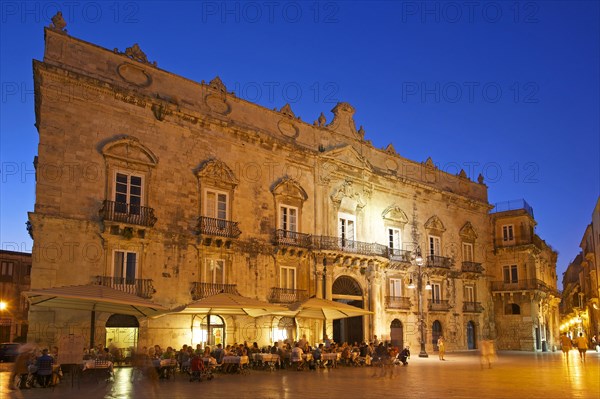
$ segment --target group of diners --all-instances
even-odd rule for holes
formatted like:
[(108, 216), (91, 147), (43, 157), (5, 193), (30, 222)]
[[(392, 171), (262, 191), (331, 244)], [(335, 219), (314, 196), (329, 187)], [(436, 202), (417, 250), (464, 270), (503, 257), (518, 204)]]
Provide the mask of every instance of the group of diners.
[[(159, 345), (141, 348), (134, 357), (134, 366), (141, 369), (151, 367), (155, 369), (159, 378), (168, 378), (176, 369), (184, 373), (192, 374), (198, 367), (199, 362), (202, 368), (225, 373), (240, 372), (247, 368), (260, 369), (272, 367), (274, 369), (294, 369), (298, 370), (309, 369), (314, 370), (318, 368), (335, 367), (339, 364), (349, 366), (368, 366), (382, 362), (398, 359), (399, 350), (391, 345), (378, 342), (345, 343), (337, 344), (325, 336), (324, 341), (313, 346), (308, 343), (305, 335), (296, 342), (287, 340), (277, 341), (267, 346), (260, 347), (257, 342), (250, 344), (246, 342), (223, 346), (221, 343), (211, 346), (198, 344), (194, 347), (185, 343), (178, 351), (169, 345), (165, 350)], [(406, 364), (406, 355), (401, 363)]]

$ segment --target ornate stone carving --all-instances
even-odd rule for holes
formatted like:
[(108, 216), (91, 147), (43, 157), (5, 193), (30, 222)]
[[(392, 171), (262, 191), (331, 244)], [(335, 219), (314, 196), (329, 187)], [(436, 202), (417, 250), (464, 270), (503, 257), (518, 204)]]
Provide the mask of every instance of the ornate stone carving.
[(407, 216), (403, 210), (397, 205), (389, 205), (382, 213), (382, 217), (387, 220), (393, 222), (403, 225), (407, 224), (408, 220)]
[(385, 152), (392, 155), (397, 155), (397, 153), (392, 143), (391, 143), (385, 148)]
[(293, 118), (295, 118), (295, 115), (290, 106), (289, 103), (286, 103), (280, 110), (279, 112), (287, 116), (289, 116)]
[(52, 23), (49, 25), (49, 29), (51, 29), (57, 32), (64, 33), (68, 31), (65, 29), (67, 24), (62, 15), (62, 11), (58, 11), (51, 19)]
[(433, 215), (425, 224), (425, 228), (428, 230), (433, 230), (439, 232), (443, 232), (446, 230), (443, 224), (437, 215)]
[(279, 131), (286, 137), (293, 139), (297, 138), (299, 135), (299, 130), (295, 123), (290, 122), (289, 119), (285, 118), (285, 119), (280, 120), (277, 125)]
[(478, 176), (477, 180), (479, 184), (484, 184), (484, 178), (482, 174), (480, 173)]
[(460, 230), (459, 234), (464, 241), (473, 242), (477, 239), (477, 235), (471, 223), (467, 221)]
[(331, 199), (337, 209), (339, 209), (344, 198), (347, 198), (356, 202), (356, 207), (358, 211), (362, 210), (366, 206), (366, 202), (361, 198), (361, 194), (354, 189), (352, 181), (347, 179), (341, 185), (331, 196)]
[(465, 171), (463, 170), (465, 169), (461, 169), (458, 175), (459, 178), (464, 179), (468, 179), (468, 177)]
[(142, 68), (136, 65), (127, 62), (120, 64), (117, 68), (117, 73), (123, 80), (127, 82), (135, 85), (139, 87), (147, 87), (151, 85), (152, 79), (150, 75)]
[[(152, 62), (148, 61), (146, 54), (140, 48), (139, 44), (136, 43), (131, 47), (126, 48), (125, 52), (121, 53), (133, 60), (146, 64), (151, 65), (156, 67), (157, 65), (156, 61)], [(115, 47), (114, 52), (119, 54), (120, 52)]]
[(197, 176), (202, 179), (206, 178), (232, 186), (236, 186), (238, 182), (232, 170), (223, 162), (219, 160), (215, 159), (210, 159), (203, 162), (198, 168), (196, 172)]
[(218, 75), (209, 82), (209, 87), (210, 87), (222, 93), (226, 93), (226, 87), (222, 81)]
[(424, 166), (428, 168), (435, 169), (436, 167), (434, 163), (433, 162), (431, 157), (428, 157), (424, 163)]
[(326, 118), (322, 112), (321, 113), (317, 121), (317, 125), (320, 127), (325, 127), (326, 125)]
[(137, 138), (130, 136), (121, 136), (117, 138), (101, 144), (101, 153), (106, 157), (122, 160), (132, 163), (137, 163), (152, 166), (156, 166), (158, 162), (158, 158), (152, 151), (142, 144), (140, 142)]
[(359, 128), (358, 132), (357, 132), (362, 139), (364, 139), (365, 133), (365, 131), (362, 125)]
[(308, 198), (308, 194), (306, 192), (302, 187), (299, 182), (294, 179), (287, 177), (283, 177), (275, 182), (271, 187), (271, 192), (275, 195), (281, 195), (287, 197), (295, 198), (304, 201)]
[(340, 102), (331, 110), (334, 115), (332, 122), (326, 127), (337, 132), (345, 136), (356, 139), (362, 139), (356, 130), (354, 121), (353, 116), (355, 111), (353, 107), (349, 103)]

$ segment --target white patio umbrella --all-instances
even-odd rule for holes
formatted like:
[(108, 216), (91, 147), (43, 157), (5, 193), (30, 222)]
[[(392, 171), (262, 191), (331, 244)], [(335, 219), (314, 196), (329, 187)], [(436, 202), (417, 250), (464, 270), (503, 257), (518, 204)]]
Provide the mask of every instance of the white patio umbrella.
[(358, 316), (373, 314), (373, 312), (343, 303), (320, 298), (313, 297), (306, 300), (294, 303), (289, 305), (289, 309), (296, 318), (306, 318), (322, 320), (333, 320)]

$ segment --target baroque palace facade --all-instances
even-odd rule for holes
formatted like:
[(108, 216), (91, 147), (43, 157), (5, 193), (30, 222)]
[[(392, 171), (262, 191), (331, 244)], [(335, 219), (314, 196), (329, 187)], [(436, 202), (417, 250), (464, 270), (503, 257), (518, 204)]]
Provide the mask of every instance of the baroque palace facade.
[[(40, 139), (37, 161), (36, 209), (30, 215), (33, 250), (32, 289), (91, 284), (100, 284), (127, 291), (172, 309), (219, 292), (231, 292), (267, 302), (286, 304), (314, 296), (347, 303), (371, 311), (371, 315), (326, 322), (277, 316), (248, 317), (217, 315), (168, 314), (158, 318), (129, 320), (106, 313), (96, 315), (96, 341), (103, 342), (109, 328), (135, 327), (138, 343), (172, 345), (224, 342), (258, 341), (262, 345), (287, 337), (293, 339), (305, 334), (311, 343), (322, 341), (324, 332), (337, 341), (359, 341), (377, 338), (418, 348), (422, 320), (427, 351), (433, 351), (438, 336), (444, 334), (449, 350), (476, 348), (480, 339), (501, 337), (498, 324), (522, 328), (505, 346), (534, 351), (535, 327), (543, 330), (544, 339), (552, 340), (559, 327), (549, 315), (556, 312), (541, 286), (515, 286), (507, 285), (492, 286), (492, 281), (505, 278), (494, 232), (495, 227), (482, 176), (474, 183), (463, 170), (457, 176), (440, 171), (431, 160), (415, 162), (399, 156), (391, 144), (385, 149), (375, 148), (354, 125), (352, 105), (338, 102), (329, 123), (323, 114), (313, 123), (302, 122), (288, 105), (273, 111), (234, 96), (217, 77), (207, 83), (197, 83), (158, 68), (136, 45), (123, 52), (107, 50), (67, 35), (63, 25), (55, 23), (45, 31), (44, 61), (34, 61), (37, 127)], [(30, 307), (29, 340), (47, 343), (70, 333), (89, 335), (90, 312)], [(540, 269), (530, 255), (519, 264), (528, 279), (535, 279)], [(548, 270), (547, 284), (556, 288), (555, 256), (542, 265)], [(518, 303), (523, 312), (504, 315), (504, 305)], [(62, 251), (62, 258), (43, 256), (52, 248)], [(421, 267), (414, 262), (419, 249), (425, 261)]]

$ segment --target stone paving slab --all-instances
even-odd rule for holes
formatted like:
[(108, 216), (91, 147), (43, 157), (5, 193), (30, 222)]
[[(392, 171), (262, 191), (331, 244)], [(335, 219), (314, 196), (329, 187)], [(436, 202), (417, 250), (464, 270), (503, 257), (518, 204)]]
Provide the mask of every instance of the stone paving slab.
[(11, 391), (7, 389), (10, 368), (5, 365), (0, 368), (0, 398), (36, 398), (85, 399), (106, 398), (110, 399), (133, 398), (229, 398), (241, 399), (284, 398), (288, 399), (301, 398), (433, 398), (585, 398), (600, 399), (600, 354), (589, 351), (585, 365), (580, 361), (576, 351), (571, 351), (568, 365), (561, 353), (543, 353), (501, 352), (491, 369), (481, 368), (479, 355), (475, 352), (446, 353), (446, 361), (441, 361), (434, 355), (427, 358), (412, 357), (407, 367), (397, 366), (381, 377), (381, 370), (371, 367), (349, 367), (341, 366), (336, 369), (312, 371), (280, 370), (274, 371), (251, 370), (244, 374), (217, 374), (213, 381), (191, 382), (183, 375), (178, 375), (174, 380), (160, 381), (154, 386), (146, 381), (130, 382), (131, 368), (117, 368), (115, 381), (110, 383), (86, 381), (71, 388), (68, 376), (54, 389), (34, 389), (19, 391)]

